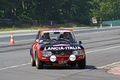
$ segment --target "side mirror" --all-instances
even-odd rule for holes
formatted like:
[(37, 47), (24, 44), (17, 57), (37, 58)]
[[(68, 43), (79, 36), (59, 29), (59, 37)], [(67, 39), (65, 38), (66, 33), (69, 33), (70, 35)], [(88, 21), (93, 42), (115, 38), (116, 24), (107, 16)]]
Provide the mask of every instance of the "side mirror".
[(79, 44), (82, 44), (82, 41), (79, 41)]

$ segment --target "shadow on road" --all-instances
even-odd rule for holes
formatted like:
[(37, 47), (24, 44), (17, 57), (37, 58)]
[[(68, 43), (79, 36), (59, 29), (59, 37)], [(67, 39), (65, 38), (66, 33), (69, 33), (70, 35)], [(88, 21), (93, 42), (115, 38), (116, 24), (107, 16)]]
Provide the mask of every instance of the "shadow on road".
[(87, 65), (85, 69), (98, 69), (96, 67), (91, 65)]
[[(80, 70), (84, 70), (82, 69), (79, 69), (78, 66), (44, 66), (44, 69), (47, 69), (52, 70), (50, 69), (54, 70), (58, 69), (56, 70), (77, 70), (75, 69), (79, 70), (78, 69)], [(94, 69), (98, 69), (94, 66), (90, 65), (86, 65), (86, 68), (85, 69), (89, 69), (93, 70)]]

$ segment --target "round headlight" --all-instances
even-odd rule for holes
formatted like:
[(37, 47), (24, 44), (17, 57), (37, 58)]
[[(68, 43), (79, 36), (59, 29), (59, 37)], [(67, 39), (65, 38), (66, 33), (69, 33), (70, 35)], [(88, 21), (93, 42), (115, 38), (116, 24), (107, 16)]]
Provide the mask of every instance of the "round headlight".
[(52, 54), (52, 52), (48, 51), (46, 53), (47, 56), (51, 56)]
[(72, 52), (74, 56), (75, 55), (81, 55), (82, 54), (82, 50), (76, 50)]
[(78, 51), (73, 51), (74, 56), (75, 55), (78, 55), (79, 54)]
[(46, 56), (46, 52), (44, 50), (42, 53), (42, 56)]
[(50, 51), (43, 51), (42, 53), (42, 57), (43, 56), (47, 57), (52, 55), (52, 52)]

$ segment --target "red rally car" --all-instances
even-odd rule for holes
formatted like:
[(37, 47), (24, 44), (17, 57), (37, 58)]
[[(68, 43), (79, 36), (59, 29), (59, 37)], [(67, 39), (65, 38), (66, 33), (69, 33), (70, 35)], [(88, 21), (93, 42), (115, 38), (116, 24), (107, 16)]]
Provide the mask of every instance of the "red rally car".
[(81, 45), (82, 43), (81, 41), (77, 42), (76, 40), (72, 29), (61, 29), (58, 28), (54, 29), (49, 29), (43, 30), (39, 30), (34, 43), (33, 44), (30, 50), (31, 60), (31, 64), (32, 66), (36, 66), (37, 69), (41, 69), (45, 66), (43, 65), (53, 65), (51, 66), (60, 65), (67, 65), (74, 66), (78, 65), (79, 70), (80, 69), (84, 69), (86, 65), (86, 59), (84, 47)]

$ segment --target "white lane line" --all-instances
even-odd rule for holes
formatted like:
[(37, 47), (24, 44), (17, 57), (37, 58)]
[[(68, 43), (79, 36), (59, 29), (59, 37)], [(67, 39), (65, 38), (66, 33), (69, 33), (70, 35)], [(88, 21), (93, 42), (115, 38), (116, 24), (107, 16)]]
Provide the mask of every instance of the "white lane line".
[(108, 69), (115, 66), (120, 65), (120, 61), (116, 62), (109, 64), (102, 66), (96, 68), (102, 69), (105, 68), (103, 69)]
[(89, 51), (85, 53), (90, 53), (103, 51), (112, 49), (119, 48), (120, 48), (120, 46), (116, 46), (112, 47), (101, 49), (90, 51)]
[(21, 42), (28, 41), (26, 42), (30, 41), (34, 41), (36, 39), (27, 39), (29, 40), (24, 40), (14, 41), (17, 42)]
[[(120, 66), (120, 61), (118, 62), (116, 62), (102, 66), (96, 68), (100, 69), (104, 69), (102, 68), (106, 69), (110, 68), (112, 66), (113, 68), (114, 65), (118, 65), (119, 64)], [(85, 53), (91, 53), (103, 51), (112, 49), (119, 48), (120, 48), (120, 46), (113, 46), (115, 47), (111, 47), (102, 49), (91, 51)]]
[(31, 63), (25, 63), (27, 64), (23, 64), (11, 66), (10, 67), (0, 68), (0, 71), (8, 69), (10, 69), (22, 66), (29, 65)]
[[(27, 42), (25, 41), (29, 42), (27, 41), (33, 41), (34, 43), (34, 39), (30, 39), (26, 40), (23, 40), (15, 41), (15, 43), (20, 42)], [(1, 43), (0, 44), (9, 44), (9, 42), (3, 42)]]
[[(14, 37), (19, 36), (25, 36), (32, 35), (36, 35), (36, 33), (32, 33), (26, 34), (20, 33), (22, 34), (14, 34), (13, 33)], [(10, 34), (8, 35), (0, 35), (0, 38), (4, 38), (9, 37), (12, 35)]]
[[(26, 63), (24, 64), (16, 65), (8, 67), (2, 68), (0, 68), (0, 71), (10, 69), (19, 67), (29, 65), (31, 63)], [(120, 46), (113, 46), (115, 47), (111, 47), (103, 49), (96, 50), (87, 52), (85, 53), (90, 53), (103, 51), (111, 49), (119, 48)], [(109, 66), (115, 64), (120, 63), (120, 62), (116, 62), (116, 63), (109, 64), (105, 66), (97, 67), (98, 68), (103, 68), (107, 66)]]

